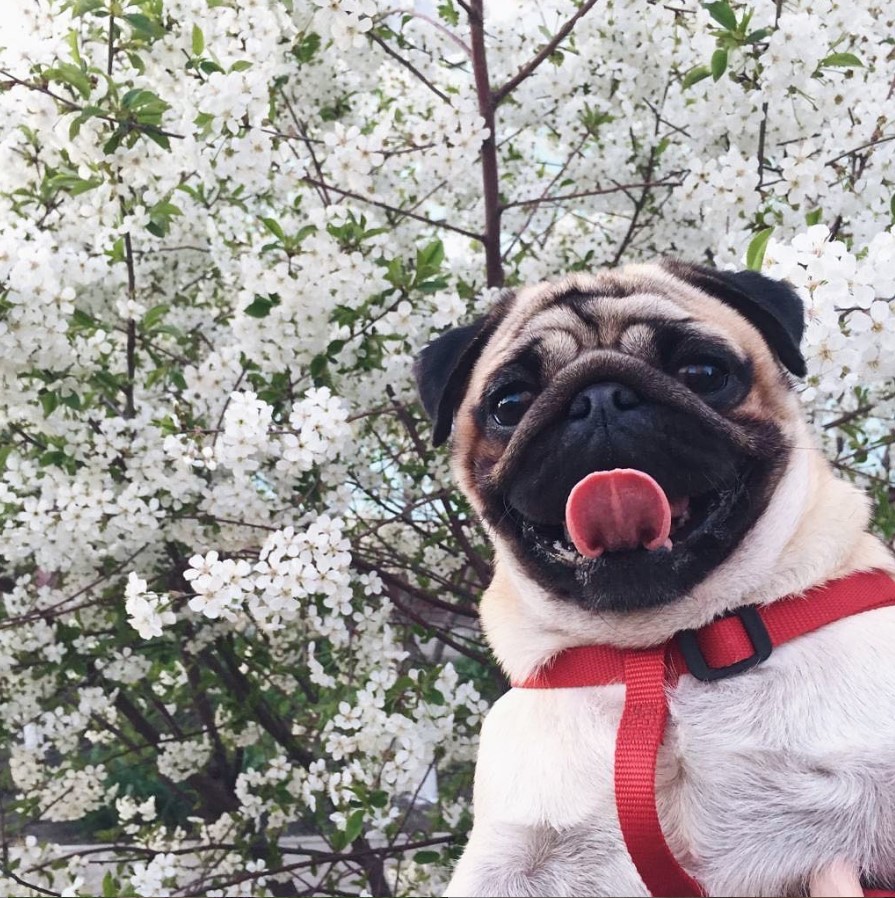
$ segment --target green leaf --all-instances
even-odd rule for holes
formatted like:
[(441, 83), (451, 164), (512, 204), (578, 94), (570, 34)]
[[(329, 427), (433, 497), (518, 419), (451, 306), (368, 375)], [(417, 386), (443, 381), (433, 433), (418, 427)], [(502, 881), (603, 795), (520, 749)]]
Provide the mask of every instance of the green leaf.
[(344, 834), (347, 845), (352, 843), (362, 832), (365, 815), (365, 809), (360, 809), (353, 812), (348, 819)]
[(772, 34), (773, 30), (770, 28), (763, 28), (752, 32), (747, 35), (744, 40), (744, 43), (751, 44), (758, 43), (764, 40)]
[(434, 863), (440, 860), (441, 856), (438, 852), (430, 850), (424, 850), (414, 853), (413, 858), (414, 862), (420, 864), (427, 864)]
[(313, 225), (305, 225), (297, 232), (293, 239), (294, 244), (299, 244), (307, 237), (318, 232), (317, 226)]
[(890, 200), (890, 212), (894, 220), (895, 218), (895, 194), (893, 194)]
[(711, 60), (711, 72), (713, 80), (717, 82), (725, 72), (728, 62), (728, 52), (726, 48), (720, 48), (714, 51)]
[(149, 211), (150, 222), (146, 226), (149, 231), (156, 236), (161, 237), (166, 236), (169, 231), (171, 222), (174, 218), (183, 214), (181, 209), (166, 199), (155, 204)]
[(732, 31), (736, 29), (737, 25), (736, 16), (728, 3), (724, 0), (717, 0), (717, 2), (705, 3), (704, 7), (709, 13), (713, 19), (726, 29)]
[(191, 48), (194, 56), (200, 56), (205, 48), (205, 41), (203, 32), (195, 23), (192, 28), (191, 41)]
[(705, 66), (696, 66), (687, 73), (683, 79), (682, 84), (682, 89), (685, 90), (699, 82), (711, 76), (711, 70)]
[(157, 109), (163, 111), (170, 108), (168, 104), (150, 90), (136, 88), (129, 90), (124, 94), (121, 100), (121, 105), (128, 110), (136, 110), (150, 108)]
[(76, 0), (72, 7), (72, 17), (80, 17), (90, 12), (103, 8), (104, 4), (103, 0)]
[(123, 18), (130, 23), (134, 31), (134, 35), (150, 42), (158, 39), (164, 36), (165, 30), (160, 23), (151, 19), (147, 16), (139, 13), (125, 15)]
[(74, 118), (69, 128), (69, 136), (72, 140), (77, 136), (83, 123), (89, 119), (103, 114), (103, 110), (99, 107), (94, 105), (88, 105), (82, 109), (80, 113)]
[(49, 416), (58, 407), (59, 401), (58, 393), (51, 391), (44, 391), (39, 394), (39, 400), (45, 416)]
[(309, 63), (321, 46), (321, 38), (316, 32), (309, 32), (301, 35), (294, 47), (292, 52), (300, 63)]
[(69, 319), (72, 327), (76, 329), (92, 329), (97, 327), (97, 321), (87, 313), (80, 309), (75, 309)]
[(116, 898), (118, 891), (117, 883), (111, 871), (107, 871), (102, 880), (102, 894), (103, 898)]
[(170, 306), (166, 304), (160, 304), (149, 309), (144, 315), (141, 322), (141, 329), (145, 331), (150, 330), (161, 321), (170, 309)]
[(438, 273), (444, 260), (444, 249), (443, 244), (440, 240), (436, 240), (417, 251), (415, 284), (418, 284), (427, 280)]
[(77, 196), (87, 192), (101, 185), (104, 182), (99, 178), (83, 179), (75, 175), (65, 173), (61, 173), (49, 177), (46, 182), (47, 187), (54, 191), (58, 191), (67, 193), (71, 196)]
[(762, 266), (768, 242), (775, 228), (771, 226), (760, 231), (752, 238), (747, 249), (746, 256), (746, 264), (748, 269), (756, 271), (760, 271)]
[(0, 446), (0, 472), (5, 471), (8, 458), (15, 447), (11, 444), (8, 443)]
[(248, 60), (238, 60), (232, 64), (230, 68), (230, 72), (242, 72), (247, 70), (252, 67), (252, 62)]
[(82, 58), (80, 54), (78, 43), (78, 31), (70, 31), (67, 37), (67, 41), (69, 45), (74, 62), (80, 66), (82, 62)]
[(57, 66), (47, 70), (44, 74), (45, 80), (66, 84), (73, 88), (85, 99), (89, 98), (92, 86), (89, 76), (81, 67), (70, 63), (61, 63)]
[(40, 466), (50, 466), (65, 467), (69, 459), (65, 452), (60, 449), (54, 449), (43, 453), (39, 459)]
[(841, 67), (852, 68), (863, 67), (863, 64), (857, 56), (851, 53), (843, 52), (845, 53), (834, 53), (821, 60), (818, 67)]
[(150, 128), (142, 132), (148, 138), (161, 147), (166, 150), (170, 150), (170, 141), (167, 135)]
[[(370, 793), (368, 800), (370, 805), (375, 808), (385, 808), (388, 804), (388, 794), (383, 791), (380, 790)], [(2, 464), (0, 464), (0, 470), (2, 470)]]
[(817, 208), (806, 214), (805, 219), (807, 225), (812, 226), (820, 223), (822, 219), (822, 208)]
[(255, 318), (263, 318), (268, 316), (272, 308), (279, 304), (279, 298), (256, 296), (252, 303), (244, 309), (245, 314)]
[(451, 1), (447, 0), (437, 6), (437, 11), (440, 17), (451, 26), (457, 26), (459, 23), (459, 14)]
[(275, 219), (268, 217), (261, 217), (262, 222), (270, 233), (272, 233), (279, 241), (283, 242), (286, 238), (281, 226)]

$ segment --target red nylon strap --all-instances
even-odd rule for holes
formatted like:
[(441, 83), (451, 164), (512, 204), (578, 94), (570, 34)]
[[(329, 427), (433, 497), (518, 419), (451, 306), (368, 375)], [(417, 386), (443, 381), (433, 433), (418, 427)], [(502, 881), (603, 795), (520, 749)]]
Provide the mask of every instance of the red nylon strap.
[[(687, 670), (686, 661), (674, 642), (647, 649), (624, 649), (603, 645), (573, 647), (558, 654), (550, 663), (522, 683), (512, 685), (524, 688), (572, 688), (625, 682), (626, 688), (624, 708), (616, 740), (615, 763), (615, 794), (622, 835), (637, 870), (653, 896), (687, 898), (704, 894), (697, 882), (680, 866), (666, 843), (658, 817), (655, 796), (656, 760), (665, 729), (668, 713), (666, 686)], [(882, 571), (855, 574), (757, 609), (774, 647), (840, 619), (869, 610), (895, 604), (895, 579)], [(702, 628), (697, 635), (700, 650), (711, 668), (725, 667), (752, 655), (754, 648), (738, 617), (724, 617)]]
[(641, 650), (629, 650), (626, 654), (624, 666), (626, 689), (625, 703), (617, 738), (615, 756), (615, 791), (618, 815), (625, 843), (642, 879), (653, 896), (702, 896), (702, 890), (677, 862), (666, 842), (660, 825), (655, 797), (655, 775), (657, 755), (664, 734), (668, 711), (665, 693), (666, 671), (666, 651), (663, 647)]
[[(840, 619), (895, 603), (895, 579), (883, 571), (861, 572), (812, 589), (803, 594), (790, 596), (758, 609), (774, 647)], [(573, 688), (624, 682), (625, 658), (630, 650), (607, 645), (589, 645), (568, 648), (559, 653), (545, 666), (521, 683), (512, 683), (515, 688)], [(752, 654), (753, 647), (737, 617), (723, 617), (698, 630), (698, 641), (706, 661), (713, 667), (727, 666)], [(672, 677), (688, 671), (683, 657), (672, 640), (669, 646), (673, 672)]]
[[(773, 648), (848, 616), (895, 604), (895, 579), (881, 570), (858, 573), (814, 588), (802, 595), (790, 596), (758, 609)], [(735, 617), (726, 617), (716, 621), (699, 631), (697, 638), (704, 657), (711, 667), (724, 667), (752, 654), (752, 645), (740, 621)], [(671, 657), (675, 671), (680, 673), (687, 672), (686, 664), (676, 645), (672, 644)]]

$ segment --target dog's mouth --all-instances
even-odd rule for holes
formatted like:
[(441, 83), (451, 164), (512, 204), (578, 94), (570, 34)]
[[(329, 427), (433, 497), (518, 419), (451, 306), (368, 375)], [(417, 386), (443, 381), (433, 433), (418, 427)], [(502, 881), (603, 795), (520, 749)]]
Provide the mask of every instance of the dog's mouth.
[(727, 518), (743, 493), (745, 477), (740, 475), (733, 483), (692, 495), (669, 496), (653, 478), (641, 471), (629, 469), (618, 469), (591, 473), (572, 488), (567, 502), (564, 522), (548, 523), (531, 520), (509, 505), (507, 511), (523, 541), (554, 559), (573, 566), (587, 565), (601, 558), (605, 564), (618, 555), (630, 559), (634, 554), (647, 553), (656, 558), (666, 556), (670, 559), (684, 552), (704, 535), (713, 531)]

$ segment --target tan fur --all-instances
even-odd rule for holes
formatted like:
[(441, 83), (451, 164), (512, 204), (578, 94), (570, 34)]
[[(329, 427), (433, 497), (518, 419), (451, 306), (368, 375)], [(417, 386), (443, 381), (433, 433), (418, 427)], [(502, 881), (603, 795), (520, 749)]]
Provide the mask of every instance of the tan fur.
[[(781, 647), (754, 675), (732, 678), (721, 690), (685, 677), (671, 695), (671, 717), (657, 768), (657, 800), (663, 829), (675, 855), (714, 894), (793, 894), (811, 884), (814, 895), (830, 884), (854, 894), (858, 867), (895, 872), (895, 803), (869, 810), (878, 783), (895, 781), (895, 760), (883, 746), (895, 744), (895, 722), (875, 715), (875, 665), (895, 685), (891, 639), (895, 629), (895, 609), (883, 609), (838, 623)], [(478, 510), (476, 475), (500, 468), (502, 447), (481, 437), (473, 413), (489, 380), (521, 342), (556, 331), (543, 342), (552, 376), (561, 377), (595, 349), (615, 349), (647, 361), (655, 350), (652, 328), (637, 318), (693, 319), (702, 330), (725, 340), (753, 362), (753, 385), (747, 398), (728, 416), (732, 422), (769, 421), (782, 429), (790, 450), (787, 465), (762, 516), (733, 553), (690, 592), (671, 604), (640, 611), (594, 613), (550, 595), (523, 572), (508, 545), (494, 532), (495, 574), (481, 604), (481, 619), (491, 647), (510, 680), (523, 681), (564, 647), (600, 643), (631, 647), (664, 643), (681, 629), (702, 627), (722, 612), (747, 604), (765, 604), (854, 571), (880, 569), (895, 573), (895, 558), (869, 531), (869, 501), (857, 488), (837, 478), (819, 449), (785, 375), (760, 334), (737, 312), (658, 266), (630, 266), (622, 270), (525, 288), (516, 295), (473, 371), (455, 420), (453, 466), (460, 485)], [(511, 690), (497, 704), (485, 724), (476, 777), (475, 828), (447, 895), (580, 895), (647, 894), (622, 844), (615, 813), (612, 780), (613, 745), (625, 691), (617, 685), (582, 689)], [(725, 841), (723, 809), (713, 810), (712, 799), (727, 788), (749, 803), (779, 794), (780, 805)], [(627, 291), (630, 296), (590, 298), (580, 306), (598, 325), (589, 329), (578, 315), (550, 303), (570, 286), (581, 291)], [(837, 650), (837, 640), (856, 644), (848, 683), (826, 677), (822, 660)], [(812, 692), (793, 694), (812, 672), (830, 700), (815, 703)], [(841, 709), (851, 701), (851, 689), (863, 690), (846, 725)], [(822, 745), (813, 732), (845, 732)], [(895, 694), (884, 690), (881, 707), (895, 709)], [(775, 832), (775, 813), (791, 821)], [(759, 729), (748, 723), (752, 714), (763, 723)]]
[(879, 540), (866, 532), (869, 516), (868, 499), (853, 486), (835, 477), (805, 428), (801, 434), (806, 449), (794, 454), (793, 462), (762, 521), (733, 555), (687, 596), (666, 607), (634, 612), (588, 612), (549, 596), (519, 570), (509, 549), (495, 536), (495, 577), (483, 596), (479, 614), (492, 649), (511, 680), (524, 680), (557, 652), (568, 646), (607, 643), (622, 646), (642, 646), (664, 642), (681, 629), (704, 626), (719, 614), (744, 604), (764, 604), (856, 570), (884, 569), (895, 573), (895, 559)]

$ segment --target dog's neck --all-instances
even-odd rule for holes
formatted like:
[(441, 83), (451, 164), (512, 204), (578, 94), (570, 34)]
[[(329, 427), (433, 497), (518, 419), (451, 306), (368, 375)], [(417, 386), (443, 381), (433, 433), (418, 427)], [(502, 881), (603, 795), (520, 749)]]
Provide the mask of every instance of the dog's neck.
[(763, 516), (737, 550), (690, 594), (667, 606), (634, 612), (590, 612), (551, 596), (524, 575), (505, 546), (496, 541), (496, 574), (481, 603), (481, 618), (488, 640), (503, 669), (512, 680), (523, 680), (560, 650), (574, 645), (609, 644), (625, 647), (654, 645), (668, 640), (681, 629), (702, 627), (723, 612), (747, 604), (764, 604), (858, 570), (883, 569), (895, 573), (895, 559), (881, 541), (867, 532), (870, 515), (869, 499), (852, 485), (837, 478), (806, 430), (800, 436), (792, 460)]

